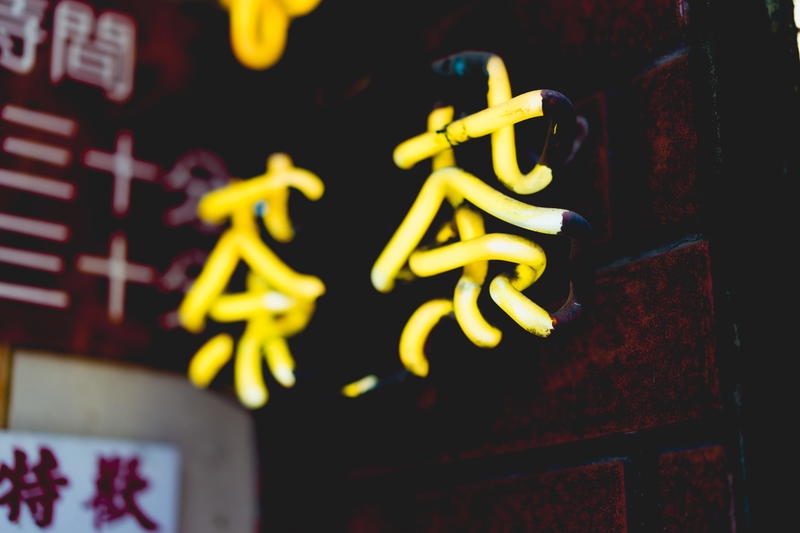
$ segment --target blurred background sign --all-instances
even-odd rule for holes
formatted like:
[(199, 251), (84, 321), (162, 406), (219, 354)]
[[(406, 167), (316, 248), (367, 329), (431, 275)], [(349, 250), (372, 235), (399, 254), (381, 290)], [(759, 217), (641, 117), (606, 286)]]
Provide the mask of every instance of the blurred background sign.
[[(257, 521), (257, 463), (253, 420), (244, 409), (218, 394), (193, 388), (183, 376), (106, 361), (22, 350), (0, 350), (0, 411), (8, 416), (0, 424), (0, 453), (0, 531), (107, 532), (142, 531), (212, 533), (255, 531)], [(4, 381), (10, 393), (4, 393)], [(13, 365), (6, 364), (13, 355)]]
[(176, 447), (164, 444), (16, 431), (2, 431), (0, 435), (0, 523), (5, 523), (4, 528), (27, 533), (45, 530), (55, 533), (70, 533), (108, 530), (123, 533), (134, 533), (142, 531), (176, 532), (179, 503), (179, 479), (180, 457)]
[[(148, 347), (180, 334), (174, 310), (194, 271), (205, 259), (206, 238), (217, 229), (200, 224), (195, 215), (196, 200), (204, 193), (229, 181), (225, 161), (207, 146), (194, 145), (184, 130), (195, 126), (182, 120), (171, 120), (158, 111), (166, 95), (188, 91), (186, 73), (192, 69), (187, 36), (198, 32), (200, 23), (180, 14), (175, 6), (161, 2), (96, 2), (92, 4), (70, 0), (1, 0), (0, 5), (0, 287), (0, 340), (17, 344), (117, 358), (125, 358), (160, 367), (179, 368), (184, 357), (148, 359)], [(224, 28), (226, 15), (208, 4), (206, 10), (217, 15), (210, 23)]]

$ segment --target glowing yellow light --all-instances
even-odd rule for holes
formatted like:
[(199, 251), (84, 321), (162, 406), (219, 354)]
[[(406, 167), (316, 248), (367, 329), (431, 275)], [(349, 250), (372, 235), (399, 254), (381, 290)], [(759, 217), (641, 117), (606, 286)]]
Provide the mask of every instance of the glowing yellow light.
[(448, 241), (457, 237), (457, 233), (455, 225), (452, 221), (446, 221), (440, 228), (435, 237), (435, 241), (440, 244), (444, 243)]
[(218, 322), (231, 322), (244, 320), (254, 313), (262, 311), (281, 312), (290, 309), (293, 301), (290, 297), (276, 291), (270, 291), (263, 294), (251, 292), (239, 294), (220, 296), (209, 310), (209, 315)]
[(449, 191), (454, 191), (477, 207), (500, 219), (522, 228), (548, 234), (558, 234), (562, 228), (564, 216), (568, 211), (562, 209), (537, 207), (516, 200), (497, 191), (476, 177), (456, 167), (446, 167), (432, 173), (423, 186), (417, 198), (404, 219), (375, 263), (371, 275), (373, 286), (382, 293), (392, 291), (395, 277), (423, 237)]
[(294, 371), (295, 365), (285, 338), (281, 337), (271, 337), (266, 340), (264, 344), (264, 350), (267, 362), (271, 372), (279, 383), (285, 387), (290, 387), (294, 385), (295, 381)]
[[(523, 175), (519, 168), (517, 160), (515, 136), (513, 124), (495, 129), (491, 136), (492, 154), (494, 170), (500, 181), (513, 191), (519, 194), (532, 194), (545, 188), (552, 180), (552, 170), (546, 165), (538, 162), (528, 175)], [(499, 105), (512, 99), (512, 92), (504, 63), (500, 57), (493, 56), (487, 61), (488, 83), (487, 99), (489, 107)]]
[(260, 70), (268, 68), (276, 63), (282, 56), (285, 48), (288, 29), (292, 18), (308, 14), (319, 5), (320, 0), (221, 0), (222, 5), (230, 10), (230, 30), (231, 44), (235, 54), (241, 63), (249, 68)]
[(229, 361), (233, 351), (233, 340), (230, 335), (222, 333), (209, 340), (205, 344), (195, 355), (190, 363), (188, 374), (192, 383), (199, 387), (207, 387), (225, 364)]
[[(295, 168), (286, 154), (275, 154), (269, 158), (266, 173), (250, 180), (237, 182), (223, 189), (210, 193), (203, 198), (198, 209), (201, 217), (208, 221), (218, 222), (230, 217), (231, 227), (223, 233), (199, 276), (186, 295), (179, 308), (179, 317), (184, 327), (195, 333), (203, 329), (206, 315), (220, 322), (247, 321), (245, 332), (237, 344), (234, 373), (236, 393), (243, 404), (251, 408), (261, 407), (268, 400), (268, 394), (262, 372), (262, 354), (274, 378), (283, 386), (290, 387), (295, 383), (294, 364), (286, 338), (304, 329), (314, 312), (314, 302), (325, 290), (324, 284), (317, 277), (297, 273), (282, 261), (261, 241), (254, 217), (256, 204), (266, 201), (265, 227), (278, 240), (291, 239), (294, 234), (288, 214), (288, 187), (296, 187), (313, 201), (323, 194), (324, 188), (319, 178), (307, 171)], [(189, 375), (196, 386), (206, 387), (231, 356), (234, 340), (228, 335), (222, 334), (208, 341), (195, 355), (190, 364)], [(246, 292), (223, 294), (236, 267), (241, 260), (252, 269), (247, 276)]]
[(549, 336), (555, 326), (553, 320), (548, 312), (523, 295), (521, 291), (516, 289), (507, 276), (499, 275), (493, 279), (490, 285), (490, 294), (495, 303), (522, 327), (531, 333), (543, 337)]
[(433, 328), (439, 320), (453, 311), (453, 306), (451, 301), (443, 299), (436, 299), (425, 303), (412, 314), (401, 334), (399, 350), (402, 363), (412, 373), (422, 377), (427, 376), (429, 369), (429, 364), (423, 350), (425, 342)]
[(379, 381), (378, 377), (372, 374), (371, 374), (347, 385), (342, 388), (342, 394), (347, 397), (354, 398), (363, 394), (373, 389), (378, 385)]
[[(499, 57), (482, 53), (465, 53), (443, 60), (442, 70), (461, 75), (476, 63), (488, 74), (487, 108), (457, 120), (452, 107), (438, 108), (429, 114), (427, 131), (398, 145), (394, 152), (394, 162), (404, 170), (430, 157), (433, 169), (407, 214), (373, 265), (371, 279), (373, 286), (381, 292), (391, 292), (397, 278), (426, 277), (457, 268), (464, 268), (451, 300), (438, 299), (427, 302), (415, 311), (402, 331), (399, 350), (402, 363), (411, 373), (426, 377), (429, 367), (423, 348), (432, 330), (441, 318), (452, 313), (465, 335), (477, 346), (494, 348), (500, 341), (503, 333), (486, 321), (476, 304), (488, 272), (488, 260), (501, 260), (515, 264), (513, 275), (501, 274), (493, 277), (488, 292), (494, 302), (525, 330), (542, 337), (549, 337), (557, 322), (549, 313), (521, 293), (540, 278), (546, 266), (546, 256), (538, 244), (519, 236), (499, 233), (485, 234), (483, 217), (472, 206), (512, 225), (539, 233), (574, 237), (589, 230), (588, 222), (569, 210), (533, 206), (505, 195), (457, 166), (453, 147), (477, 137), (491, 135), (493, 167), (500, 181), (515, 193), (526, 194), (538, 192), (552, 181), (552, 173), (546, 148), (532, 170), (524, 175), (517, 165), (514, 124), (535, 117), (550, 118), (548, 143), (561, 131), (555, 118), (570, 118), (571, 103), (558, 93), (542, 90), (528, 92), (513, 98), (504, 64)], [(445, 223), (436, 234), (435, 241), (438, 246), (431, 249), (417, 249), (445, 200), (454, 208), (454, 219)], [(559, 311), (559, 319), (567, 321), (576, 316), (579, 307), (571, 286), (567, 302)], [(555, 159), (564, 157), (563, 150)], [(352, 395), (363, 394), (357, 389)], [(370, 389), (378, 385), (371, 381)]]
[(223, 291), (235, 269), (238, 262), (238, 258), (233, 251), (235, 235), (230, 232), (222, 236), (210, 254), (204, 267), (179, 306), (178, 313), (181, 324), (188, 330), (195, 333), (200, 331), (205, 327), (205, 314), (219, 294)]
[(434, 275), (480, 261), (486, 261), (490, 259), (507, 261), (529, 265), (536, 273), (537, 279), (544, 270), (546, 262), (545, 255), (540, 246), (519, 236), (504, 234), (488, 234), (472, 239), (463, 241), (424, 251), (415, 251), (409, 258), (409, 264), (413, 272), (420, 277), (425, 277)]
[(299, 298), (315, 298), (324, 293), (324, 284), (316, 277), (297, 273), (284, 263), (270, 250), (259, 241), (246, 235), (238, 235), (239, 252), (244, 260), (249, 263), (252, 268), (279, 290)]
[[(429, 115), (428, 120), (428, 132), (435, 132), (444, 127), (452, 121), (454, 114), (454, 108), (451, 106), (434, 109)], [(456, 163), (454, 151), (448, 147), (433, 155), (432, 166), (434, 171), (447, 166), (455, 166)]]
[[(309, 171), (293, 167), (291, 161), (286, 154), (274, 154), (267, 159), (267, 170), (264, 174), (212, 192), (203, 197), (198, 207), (198, 214), (204, 220), (210, 223), (219, 223), (232, 215), (243, 206), (251, 207), (260, 201), (270, 202), (267, 213), (273, 212), (286, 213), (288, 202), (288, 192), (289, 187), (295, 187), (310, 200), (318, 200), (324, 194), (324, 185), (320, 179)], [(281, 215), (281, 221), (288, 226), (288, 231), (292, 231), (288, 215)], [(245, 210), (247, 220), (251, 217), (251, 213)], [(269, 232), (277, 240), (281, 240), (274, 233)], [(287, 232), (286, 227), (282, 231)]]
[(268, 392), (264, 381), (260, 353), (262, 334), (259, 327), (258, 319), (249, 321), (244, 332), (237, 345), (236, 358), (234, 364), (234, 383), (237, 394), (242, 404), (249, 408), (257, 408), (263, 406), (268, 399)]
[(411, 168), (414, 164), (471, 139), (487, 135), (502, 127), (511, 125), (531, 118), (543, 116), (542, 99), (541, 91), (532, 91), (450, 123), (442, 129), (437, 131), (429, 131), (405, 141), (396, 147), (394, 154), (394, 160), (398, 167), (405, 169)]
[(800, 54), (800, 2), (797, 0), (793, 0), (794, 7), (793, 12), (794, 17), (794, 22), (795, 26), (798, 31), (797, 36), (797, 40), (798, 54)]
[[(488, 271), (488, 260), (472, 262), (464, 266), (462, 275), (456, 286), (453, 299), (455, 317), (464, 334), (477, 346), (490, 348), (496, 346), (502, 338), (502, 333), (487, 322), (478, 309), (477, 301)], [(463, 240), (475, 239), (485, 234), (483, 219), (480, 214), (465, 206), (459, 206), (454, 214), (459, 234)]]

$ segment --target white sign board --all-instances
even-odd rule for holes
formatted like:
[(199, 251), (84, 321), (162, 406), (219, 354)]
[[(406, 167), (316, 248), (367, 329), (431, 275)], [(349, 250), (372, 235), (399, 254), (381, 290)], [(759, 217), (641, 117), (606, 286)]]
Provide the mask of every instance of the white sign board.
[(14, 431), (0, 431), (0, 531), (12, 533), (90, 533), (96, 531), (107, 533), (140, 533), (150, 531), (161, 533), (178, 533), (180, 459), (178, 451), (173, 445), (157, 443)]

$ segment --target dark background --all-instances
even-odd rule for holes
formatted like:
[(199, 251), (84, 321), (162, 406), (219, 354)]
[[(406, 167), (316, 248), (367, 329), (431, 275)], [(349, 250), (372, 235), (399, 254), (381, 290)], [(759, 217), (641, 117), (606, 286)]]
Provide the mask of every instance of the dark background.
[[(270, 381), (271, 402), (254, 414), (259, 429), (262, 523), (264, 531), (631, 531), (760, 531), (770, 502), (761, 406), (755, 389), (777, 341), (771, 286), (757, 267), (759, 257), (782, 258), (762, 237), (781, 225), (765, 199), (777, 197), (798, 169), (789, 128), (797, 112), (797, 54), (790, 2), (683, 0), (491, 0), (385, 3), (354, 0), (324, 0), (314, 12), (292, 22), (285, 57), (269, 71), (249, 71), (235, 62), (228, 45), (227, 14), (212, 2), (96, 1), (92, 5), (131, 14), (139, 23), (136, 89), (127, 104), (109, 103), (94, 89), (67, 80), (54, 89), (47, 78), (48, 45), (42, 45), (36, 71), (24, 77), (0, 74), (6, 101), (82, 118), (83, 145), (110, 148), (119, 128), (135, 132), (137, 154), (168, 169), (179, 155), (193, 149), (211, 149), (224, 159), (234, 177), (260, 174), (267, 154), (283, 150), (326, 182), (326, 195), (313, 204), (294, 192), (289, 210), (298, 230), (296, 240), (272, 248), (298, 271), (318, 275), (329, 288), (307, 330), (289, 341), (298, 363), (298, 384), (289, 391)], [(442, 83), (429, 71), (432, 60), (465, 49), (488, 50), (504, 58), (515, 94), (546, 87), (566, 94), (589, 123), (589, 135), (573, 161), (557, 173), (552, 185), (526, 202), (572, 209), (586, 215), (595, 229), (589, 253), (595, 288), (585, 319), (566, 333), (547, 341), (527, 335), (485, 299), (481, 307), (505, 335), (499, 348), (489, 351), (473, 348), (453, 322), (444, 321), (429, 338), (431, 374), (427, 380), (405, 379), (352, 401), (339, 396), (339, 387), (368, 373), (390, 377), (400, 370), (396, 347), (402, 325), (421, 302), (451, 294), (457, 273), (400, 285), (390, 294), (380, 294), (369, 285), (369, 269), (416, 196), (429, 170), (425, 162), (406, 172), (393, 166), (391, 152), (398, 143), (423, 130), (428, 111), (439, 101), (455, 101), (463, 113), (482, 108), (483, 87)], [(72, 275), (62, 283), (81, 294), (78, 314), (64, 315), (2, 302), (3, 338), (17, 344), (70, 351), (180, 371), (206, 337), (157, 329), (153, 311), (173, 308), (181, 296), (131, 287), (127, 320), (118, 327), (104, 321), (106, 282)], [(216, 237), (185, 229), (164, 231), (156, 215), (180, 199), (159, 189), (135, 189), (131, 216), (121, 221), (108, 216), (109, 181), (83, 172), (72, 177), (88, 191), (80, 209), (64, 215), (82, 228), (67, 255), (102, 252), (112, 228), (130, 232), (132, 257), (164, 270), (177, 250), (212, 246)], [(535, 301), (552, 306), (563, 294), (565, 245), (557, 238), (535, 237), (548, 250), (549, 272), (529, 291)], [(458, 152), (459, 163), (501, 189), (489, 170), (488, 142), (476, 141)], [(541, 124), (517, 127), (519, 156), (524, 170), (533, 163), (541, 142)], [(215, 389), (230, 391), (232, 379), (229, 367), (214, 382)], [(65, 324), (44, 339), (35, 327), (40, 322)], [(4, 193), (3, 208), (21, 205)], [(514, 230), (492, 222), (489, 230)]]

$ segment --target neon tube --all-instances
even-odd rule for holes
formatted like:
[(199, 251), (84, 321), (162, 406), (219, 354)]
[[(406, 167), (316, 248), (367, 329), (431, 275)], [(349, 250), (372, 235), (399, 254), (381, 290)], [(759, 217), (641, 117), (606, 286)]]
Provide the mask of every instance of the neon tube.
[(416, 251), (410, 255), (409, 264), (412, 270), (417, 276), (426, 277), (435, 275), (479, 261), (494, 260), (501, 260), (528, 265), (534, 270), (536, 280), (543, 273), (546, 263), (546, 257), (541, 247), (536, 243), (515, 235), (493, 233), (484, 235), (467, 241), (462, 241), (425, 251)]
[(547, 234), (560, 234), (563, 229), (583, 221), (582, 217), (567, 210), (532, 206), (511, 198), (497, 191), (473, 175), (454, 167), (446, 167), (433, 173), (424, 184), (416, 200), (374, 265), (371, 274), (373, 286), (381, 292), (388, 292), (392, 290), (395, 278), (408, 257), (419, 243), (436, 214), (449, 190), (454, 190), (479, 208), (500, 219), (519, 227)]
[(292, 387), (296, 382), (294, 373), (295, 365), (294, 361), (285, 338), (281, 337), (270, 337), (264, 341), (263, 347), (266, 360), (271, 373), (280, 384), (285, 387)]
[(255, 316), (248, 323), (242, 336), (238, 341), (234, 366), (234, 384), (237, 395), (242, 404), (249, 408), (254, 409), (261, 407), (267, 402), (269, 395), (264, 381), (260, 354), (261, 342), (260, 330), (263, 328)]
[[(454, 293), (453, 301), (455, 317), (464, 334), (477, 346), (489, 348), (498, 345), (502, 337), (501, 331), (488, 323), (481, 313), (477, 305), (477, 301), (488, 271), (488, 260), (472, 262), (464, 266), (462, 275), (457, 284)], [(461, 240), (467, 240), (475, 239), (485, 234), (482, 216), (465, 205), (456, 209), (455, 218)]]
[(425, 303), (416, 310), (410, 317), (401, 334), (399, 349), (401, 362), (413, 374), (423, 377), (427, 376), (429, 369), (429, 364), (423, 350), (426, 341), (430, 333), (439, 320), (453, 311), (452, 301), (443, 299), (436, 299)]
[[(574, 137), (575, 112), (571, 103), (563, 94), (550, 90), (542, 90), (542, 116), (550, 122), (548, 134), (539, 158), (533, 169), (527, 175), (521, 172), (518, 165), (515, 136), (513, 124), (499, 125), (491, 134), (492, 160), (495, 173), (500, 181), (511, 190), (519, 194), (532, 194), (545, 188), (552, 181), (552, 166), (562, 164), (571, 150)], [(503, 61), (499, 56), (484, 52), (462, 52), (442, 59), (434, 63), (433, 70), (441, 75), (451, 77), (463, 77), (480, 73), (487, 77), (487, 106), (494, 107), (512, 100), (512, 92), (507, 72)]]
[(196, 353), (191, 360), (189, 367), (188, 373), (190, 380), (195, 386), (203, 388), (208, 386), (221, 369), (231, 358), (233, 351), (233, 340), (230, 335), (223, 333), (213, 337), (202, 346)]
[(319, 5), (320, 0), (220, 0), (230, 11), (230, 32), (231, 44), (236, 56), (242, 64), (249, 68), (259, 70), (269, 68), (281, 58), (285, 49), (288, 30), (292, 18), (308, 14)]
[(211, 223), (220, 223), (243, 205), (253, 205), (259, 201), (265, 199), (276, 192), (291, 187), (298, 189), (310, 200), (317, 200), (324, 194), (324, 185), (318, 177), (309, 171), (293, 167), (292, 169), (279, 172), (268, 172), (263, 175), (235, 183), (205, 195), (200, 202), (198, 208), (198, 215), (204, 220)]
[(542, 100), (542, 90), (537, 90), (529, 92), (497, 105), (477, 112), (461, 119), (452, 122), (442, 129), (438, 131), (424, 133), (405, 141), (396, 147), (393, 155), (395, 164), (399, 167), (405, 169), (411, 168), (415, 164), (440, 152), (467, 141), (472, 138), (481, 137), (491, 133), (499, 128), (543, 115)]

